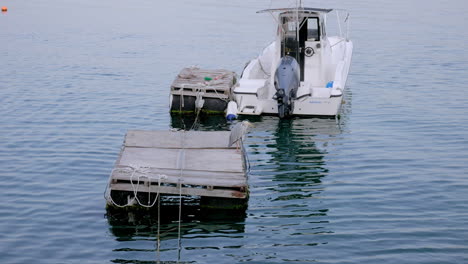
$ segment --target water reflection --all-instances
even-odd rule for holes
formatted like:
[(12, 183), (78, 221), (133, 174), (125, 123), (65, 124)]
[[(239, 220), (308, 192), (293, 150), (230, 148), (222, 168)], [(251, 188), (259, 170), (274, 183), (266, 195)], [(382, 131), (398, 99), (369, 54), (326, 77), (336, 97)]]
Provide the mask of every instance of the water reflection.
[[(244, 231), (244, 227), (243, 223), (246, 216), (245, 211), (241, 210), (216, 210), (199, 207), (198, 205), (188, 205), (183, 202), (181, 217), (181, 234), (201, 234), (215, 232), (219, 232), (219, 230), (230, 230), (229, 233), (240, 233)], [(132, 240), (137, 239), (142, 236), (154, 237), (157, 235), (158, 221), (158, 215), (157, 210), (126, 210), (107, 208), (107, 217), (111, 232), (119, 241)], [(161, 240), (178, 239), (179, 204), (163, 205), (160, 209), (160, 224)]]
[[(245, 222), (246, 214), (245, 210), (226, 210), (201, 208), (197, 203), (189, 204), (183, 202), (179, 220), (179, 203), (165, 203), (160, 208), (160, 222), (158, 223), (158, 210), (138, 210), (107, 209), (107, 218), (110, 232), (119, 243), (119, 247), (114, 250), (120, 257), (111, 261), (117, 263), (175, 263), (175, 261), (162, 261), (166, 259), (172, 260), (177, 259), (177, 263), (194, 263), (192, 262), (180, 262), (181, 258), (188, 259), (191, 255), (184, 255), (185, 251), (208, 249), (218, 249), (221, 245), (214, 244), (202, 245), (196, 241), (213, 238), (240, 239), (245, 231)], [(159, 240), (160, 246), (159, 251), (157, 244)]]
[(264, 238), (256, 240), (257, 244), (249, 245), (257, 252), (275, 261), (281, 260), (281, 254), (265, 249), (265, 247), (278, 248), (287, 247), (292, 252), (296, 252), (294, 261), (303, 263), (316, 261), (308, 248), (329, 243), (328, 238), (333, 231), (329, 226), (329, 215), (330, 209), (322, 201), (322, 194), (325, 189), (323, 182), (329, 173), (329, 167), (327, 163), (330, 159), (330, 153), (337, 147), (339, 139), (342, 135), (344, 121), (331, 119), (300, 119), (282, 120), (272, 117), (263, 117), (261, 121), (253, 121), (256, 126), (246, 141), (251, 168), (249, 182), (252, 193), (249, 203), (248, 215), (255, 227), (255, 232), (266, 234)]
[(212, 130), (216, 131), (225, 130), (229, 130), (230, 126), (230, 122), (227, 122), (224, 115), (211, 115), (201, 114), (197, 116), (193, 114), (171, 114), (171, 127), (175, 129), (192, 130), (197, 130), (208, 131)]
[[(333, 145), (333, 142), (341, 132), (341, 124), (337, 121), (333, 119), (301, 119), (281, 120), (270, 118), (264, 118), (260, 123), (256, 123), (255, 133), (259, 136), (254, 135), (251, 137), (250, 146), (252, 158), (258, 167), (254, 168), (261, 173), (275, 171), (272, 180), (279, 182), (285, 182), (286, 185), (280, 185), (279, 187), (286, 186), (293, 187), (295, 186), (302, 187), (321, 183), (321, 178), (328, 174), (328, 170), (325, 157), (328, 153), (327, 149)], [(284, 191), (281, 187), (274, 190)]]

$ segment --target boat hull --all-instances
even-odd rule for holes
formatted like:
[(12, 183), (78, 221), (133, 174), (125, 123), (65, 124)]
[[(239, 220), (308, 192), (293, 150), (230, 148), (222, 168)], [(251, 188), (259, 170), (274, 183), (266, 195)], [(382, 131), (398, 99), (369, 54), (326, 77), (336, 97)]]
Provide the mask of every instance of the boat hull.
[[(294, 116), (314, 116), (333, 117), (339, 115), (343, 99), (346, 88), (346, 84), (350, 68), (353, 46), (352, 41), (342, 42), (342, 60), (336, 63), (337, 66), (333, 69), (334, 73), (334, 78), (330, 88), (324, 86), (320, 87), (313, 86), (306, 81), (301, 83), (296, 100), (294, 100), (292, 114)], [(238, 111), (238, 115), (278, 115), (278, 102), (274, 99), (275, 88), (271, 80), (252, 77), (249, 73), (249, 67), (247, 67), (239, 83), (239, 86), (234, 89), (234, 97), (239, 106)], [(261, 57), (250, 63), (253, 64), (258, 63)], [(256, 85), (251, 85), (253, 81), (260, 84)], [(271, 54), (263, 54), (263, 56), (271, 56)], [(252, 72), (255, 71), (255, 67), (250, 67), (253, 68)], [(244, 83), (249, 83), (249, 85), (244, 85)]]
[[(308, 97), (294, 102), (294, 108), (291, 116), (314, 116), (333, 117), (338, 115), (340, 111), (342, 103), (342, 97), (322, 98), (314, 98)], [(259, 100), (257, 103), (258, 105), (262, 105), (262, 111), (243, 111), (238, 113), (245, 115), (278, 115), (277, 101), (272, 99), (270, 100)]]

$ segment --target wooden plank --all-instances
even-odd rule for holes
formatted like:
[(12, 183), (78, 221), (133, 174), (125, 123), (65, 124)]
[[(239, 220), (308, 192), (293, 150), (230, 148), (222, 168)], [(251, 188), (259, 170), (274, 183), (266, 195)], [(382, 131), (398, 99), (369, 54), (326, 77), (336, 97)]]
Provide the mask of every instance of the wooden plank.
[[(205, 178), (183, 177), (183, 184), (197, 186), (201, 186), (219, 188), (246, 188), (247, 186), (246, 182), (242, 180), (224, 179), (214, 179), (208, 180)], [(151, 179), (150, 181), (145, 177), (140, 177), (134, 176), (132, 182), (136, 186), (139, 182), (140, 186), (144, 184), (150, 183), (154, 185), (158, 185), (158, 180), (156, 177)], [(177, 176), (169, 176), (165, 175), (165, 177), (161, 180), (160, 184), (178, 184), (180, 178)], [(122, 180), (130, 182), (130, 177), (123, 177), (114, 175), (113, 179), (122, 181)]]
[[(166, 194), (170, 194), (179, 195), (180, 192), (182, 195), (199, 196), (215, 197), (226, 198), (235, 198), (244, 199), (247, 197), (246, 192), (243, 192), (234, 190), (210, 189), (179, 187), (164, 186), (160, 186), (160, 187), (152, 185), (153, 186), (139, 186), (137, 191), (148, 193), (148, 192), (157, 193), (159, 188), (159, 193)], [(119, 183), (115, 184), (110, 184), (110, 191), (124, 191), (133, 192), (134, 190), (130, 183)]]
[[(198, 78), (195, 78), (191, 79), (178, 79), (173, 82), (172, 87), (173, 88), (187, 88), (191, 87), (192, 88), (199, 89), (205, 87), (210, 87), (217, 86), (222, 87), (225, 89), (230, 89), (232, 85), (232, 80), (226, 80), (206, 81), (202, 80), (204, 79)], [(211, 84), (209, 83), (212, 82)]]
[(124, 145), (128, 147), (138, 147), (161, 148), (228, 148), (228, 144), (230, 133), (230, 131), (155, 131), (151, 131), (131, 130), (127, 132)]
[[(225, 74), (229, 76), (234, 76), (235, 74), (234, 72), (224, 69), (203, 69), (195, 67), (188, 67), (190, 68), (185, 68), (181, 70), (180, 74), (182, 74), (185, 70), (187, 74), (187, 71), (189, 71), (196, 77), (204, 78), (205, 77), (214, 77), (218, 76), (222, 74)], [(177, 78), (184, 79), (178, 75)]]
[[(203, 98), (212, 98), (226, 100), (230, 97), (230, 95), (217, 92), (219, 93), (205, 93), (203, 96)], [(191, 96), (195, 97), (199, 94), (196, 92), (186, 91), (182, 92), (178, 91), (171, 91), (171, 94), (176, 95)]]
[(163, 168), (178, 169), (177, 165), (177, 161), (179, 153), (179, 149), (167, 149), (145, 148), (141, 148), (125, 147), (122, 152), (122, 154), (119, 163), (116, 165), (134, 167), (134, 168), (141, 167), (150, 167)]
[(180, 133), (168, 131), (147, 131), (131, 130), (127, 132), (124, 143), (125, 146), (136, 147), (142, 147), (165, 148), (181, 148), (181, 137)]
[[(189, 71), (195, 75), (196, 76), (200, 76), (204, 78), (205, 76), (205, 75), (213, 74), (215, 76), (207, 76), (205, 77), (213, 77), (217, 76), (221, 74), (227, 74), (234, 75), (235, 73), (229, 70), (223, 69), (205, 69), (194, 67), (189, 67), (181, 70), (181, 73), (185, 71)], [(177, 78), (182, 78), (178, 76)]]
[[(143, 173), (135, 172), (132, 179), (132, 172), (128, 170), (124, 172), (124, 171), (115, 170), (112, 174), (112, 179), (115, 180), (131, 181), (132, 180), (135, 185), (138, 181), (141, 183), (150, 182), (154, 184), (159, 183), (157, 182), (175, 184), (179, 183), (179, 179), (183, 179), (182, 180), (184, 184), (206, 186), (229, 187), (247, 187), (247, 182), (245, 176), (239, 174), (234, 177), (229, 178), (227, 177), (217, 177), (218, 175), (213, 174), (209, 175), (205, 174), (193, 175), (186, 171), (183, 171), (183, 175), (180, 177), (177, 171), (172, 171), (176, 174), (167, 174), (151, 172), (147, 173)], [(162, 176), (160, 180), (159, 178), (160, 174)]]
[[(244, 172), (222, 172), (210, 171), (182, 170), (182, 177), (202, 178), (206, 178), (208, 180), (221, 179), (242, 181), (246, 182), (247, 180)], [(137, 170), (138, 175), (150, 175), (156, 177), (160, 174), (164, 175), (175, 176), (179, 177), (181, 170), (179, 169), (168, 169), (156, 168), (152, 167), (150, 168), (144, 168), (140, 170)], [(122, 179), (130, 179), (131, 173), (133, 172), (133, 168), (118, 166), (111, 173), (117, 177), (122, 177)]]
[(185, 165), (185, 169), (196, 170), (205, 170), (225, 172), (244, 172), (243, 164), (242, 155), (238, 150), (234, 149), (206, 149), (194, 150), (190, 149), (186, 150)]
[(237, 149), (170, 149), (144, 148), (126, 147), (123, 151), (118, 165), (122, 166), (139, 167), (151, 167), (167, 169), (204, 170), (222, 172), (243, 172), (243, 163), (242, 156)]
[(171, 89), (171, 93), (177, 92), (181, 92), (185, 93), (192, 92), (196, 92), (200, 91), (208, 93), (214, 93), (225, 94), (229, 93), (233, 86), (229, 84), (229, 81), (222, 82), (218, 80), (210, 84), (206, 82), (203, 83), (194, 81), (187, 81), (176, 81), (172, 84)]

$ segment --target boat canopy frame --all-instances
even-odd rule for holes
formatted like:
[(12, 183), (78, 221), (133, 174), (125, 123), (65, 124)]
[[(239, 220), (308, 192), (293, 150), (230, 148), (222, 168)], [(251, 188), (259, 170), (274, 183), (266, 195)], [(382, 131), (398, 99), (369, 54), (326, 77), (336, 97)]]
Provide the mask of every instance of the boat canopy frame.
[(334, 10), (334, 9), (313, 8), (305, 7), (300, 7), (298, 8), (284, 8), (266, 9), (257, 11), (256, 13), (276, 12), (284, 12), (291, 11), (298, 12), (319, 13), (328, 13)]
[[(327, 18), (333, 11), (336, 15), (338, 33), (337, 35), (343, 39), (332, 45), (332, 47), (343, 41), (349, 41), (349, 12), (344, 9), (319, 8), (304, 7), (300, 5), (297, 7), (277, 8), (263, 9), (255, 13), (269, 13), (277, 23), (278, 27), (277, 33), (281, 48), (280, 57), (289, 56), (294, 57), (300, 66), (300, 80), (304, 81), (305, 47), (305, 40), (309, 40), (310, 35), (316, 36), (310, 39), (320, 42), (327, 37)], [(309, 33), (309, 22), (316, 18), (316, 25)], [(344, 11), (345, 17), (342, 22), (341, 15)], [(307, 29), (302, 29), (304, 25)], [(345, 30), (342, 29), (345, 25)], [(315, 34), (310, 32), (316, 32)]]
[[(296, 19), (299, 20), (299, 14), (303, 13), (302, 18), (305, 16), (316, 15), (320, 18), (323, 17), (326, 21), (329, 13), (334, 12), (336, 15), (337, 24), (338, 28), (338, 35), (344, 39), (349, 40), (349, 17), (350, 15), (347, 9), (327, 8), (318, 8), (304, 7), (300, 7), (278, 8), (266, 9), (257, 11), (256, 13), (270, 13), (278, 25), (281, 25), (281, 21), (278, 20), (272, 13), (279, 13), (280, 16), (289, 13), (292, 15), (296, 15)], [(297, 38), (299, 38), (299, 33), (297, 29)], [(343, 13), (345, 18), (342, 20)], [(301, 25), (299, 23), (298, 28), (299, 29)], [(323, 24), (328, 24), (327, 21)]]

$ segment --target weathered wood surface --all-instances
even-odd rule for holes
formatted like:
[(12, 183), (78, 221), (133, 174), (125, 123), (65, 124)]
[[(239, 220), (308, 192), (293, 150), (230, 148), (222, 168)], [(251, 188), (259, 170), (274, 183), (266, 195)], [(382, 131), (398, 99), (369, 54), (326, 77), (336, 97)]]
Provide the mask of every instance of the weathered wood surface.
[[(147, 182), (154, 184), (158, 183), (159, 177), (163, 175), (162, 182), (167, 183), (176, 184), (180, 183), (179, 179), (182, 179), (182, 183), (185, 184), (205, 186), (220, 186), (241, 187), (245, 187), (245, 176), (241, 173), (223, 173), (207, 171), (183, 171), (183, 178), (180, 177), (181, 170), (157, 169), (152, 168), (148, 169), (149, 172), (142, 173), (137, 170), (136, 172), (126, 167), (119, 167), (114, 170), (112, 178), (115, 180), (127, 181), (132, 180), (135, 184), (140, 178), (140, 181)], [(133, 179), (132, 177), (133, 172)]]
[(145, 148), (125, 147), (122, 153), (120, 161), (118, 165), (122, 166), (139, 167), (150, 167), (165, 169), (201, 170), (221, 172), (243, 172), (242, 162), (242, 158), (236, 149), (172, 149), (150, 148)]
[(181, 189), (183, 195), (234, 198), (246, 198), (248, 190), (244, 158), (241, 151), (231, 147), (227, 148), (230, 131), (205, 132), (195, 131), (148, 131), (132, 130), (127, 133), (124, 144), (111, 176), (109, 187), (111, 191), (127, 191), (132, 192), (138, 184), (138, 192), (159, 192), (165, 194), (178, 194)]
[[(245, 199), (247, 196), (245, 191), (241, 191), (225, 189), (214, 189), (210, 190), (199, 188), (174, 187), (170, 186), (163, 186), (151, 185), (150, 187), (143, 185), (139, 187), (139, 192), (145, 192), (158, 193), (158, 189), (160, 194), (171, 194), (176, 195), (183, 194), (181, 195), (202, 196), (214, 197), (225, 198), (234, 198)], [(124, 184), (119, 184), (111, 185), (112, 190), (119, 191), (126, 191), (133, 192), (133, 186), (129, 183)]]
[[(204, 92), (203, 97), (218, 98), (225, 99), (230, 98), (231, 90), (236, 81), (236, 75), (234, 72), (222, 69), (213, 70), (209, 70), (192, 67), (190, 68), (183, 68), (171, 85), (171, 94), (175, 95), (192, 96), (196, 96), (199, 90), (200, 91)], [(209, 81), (205, 80), (205, 77), (213, 79)]]
[(177, 149), (184, 148), (188, 149), (195, 148), (228, 148), (228, 140), (230, 133), (229, 131), (206, 131), (201, 133), (198, 131), (152, 131), (132, 130), (127, 132), (124, 145), (127, 147), (136, 147), (159, 148), (173, 148)]

